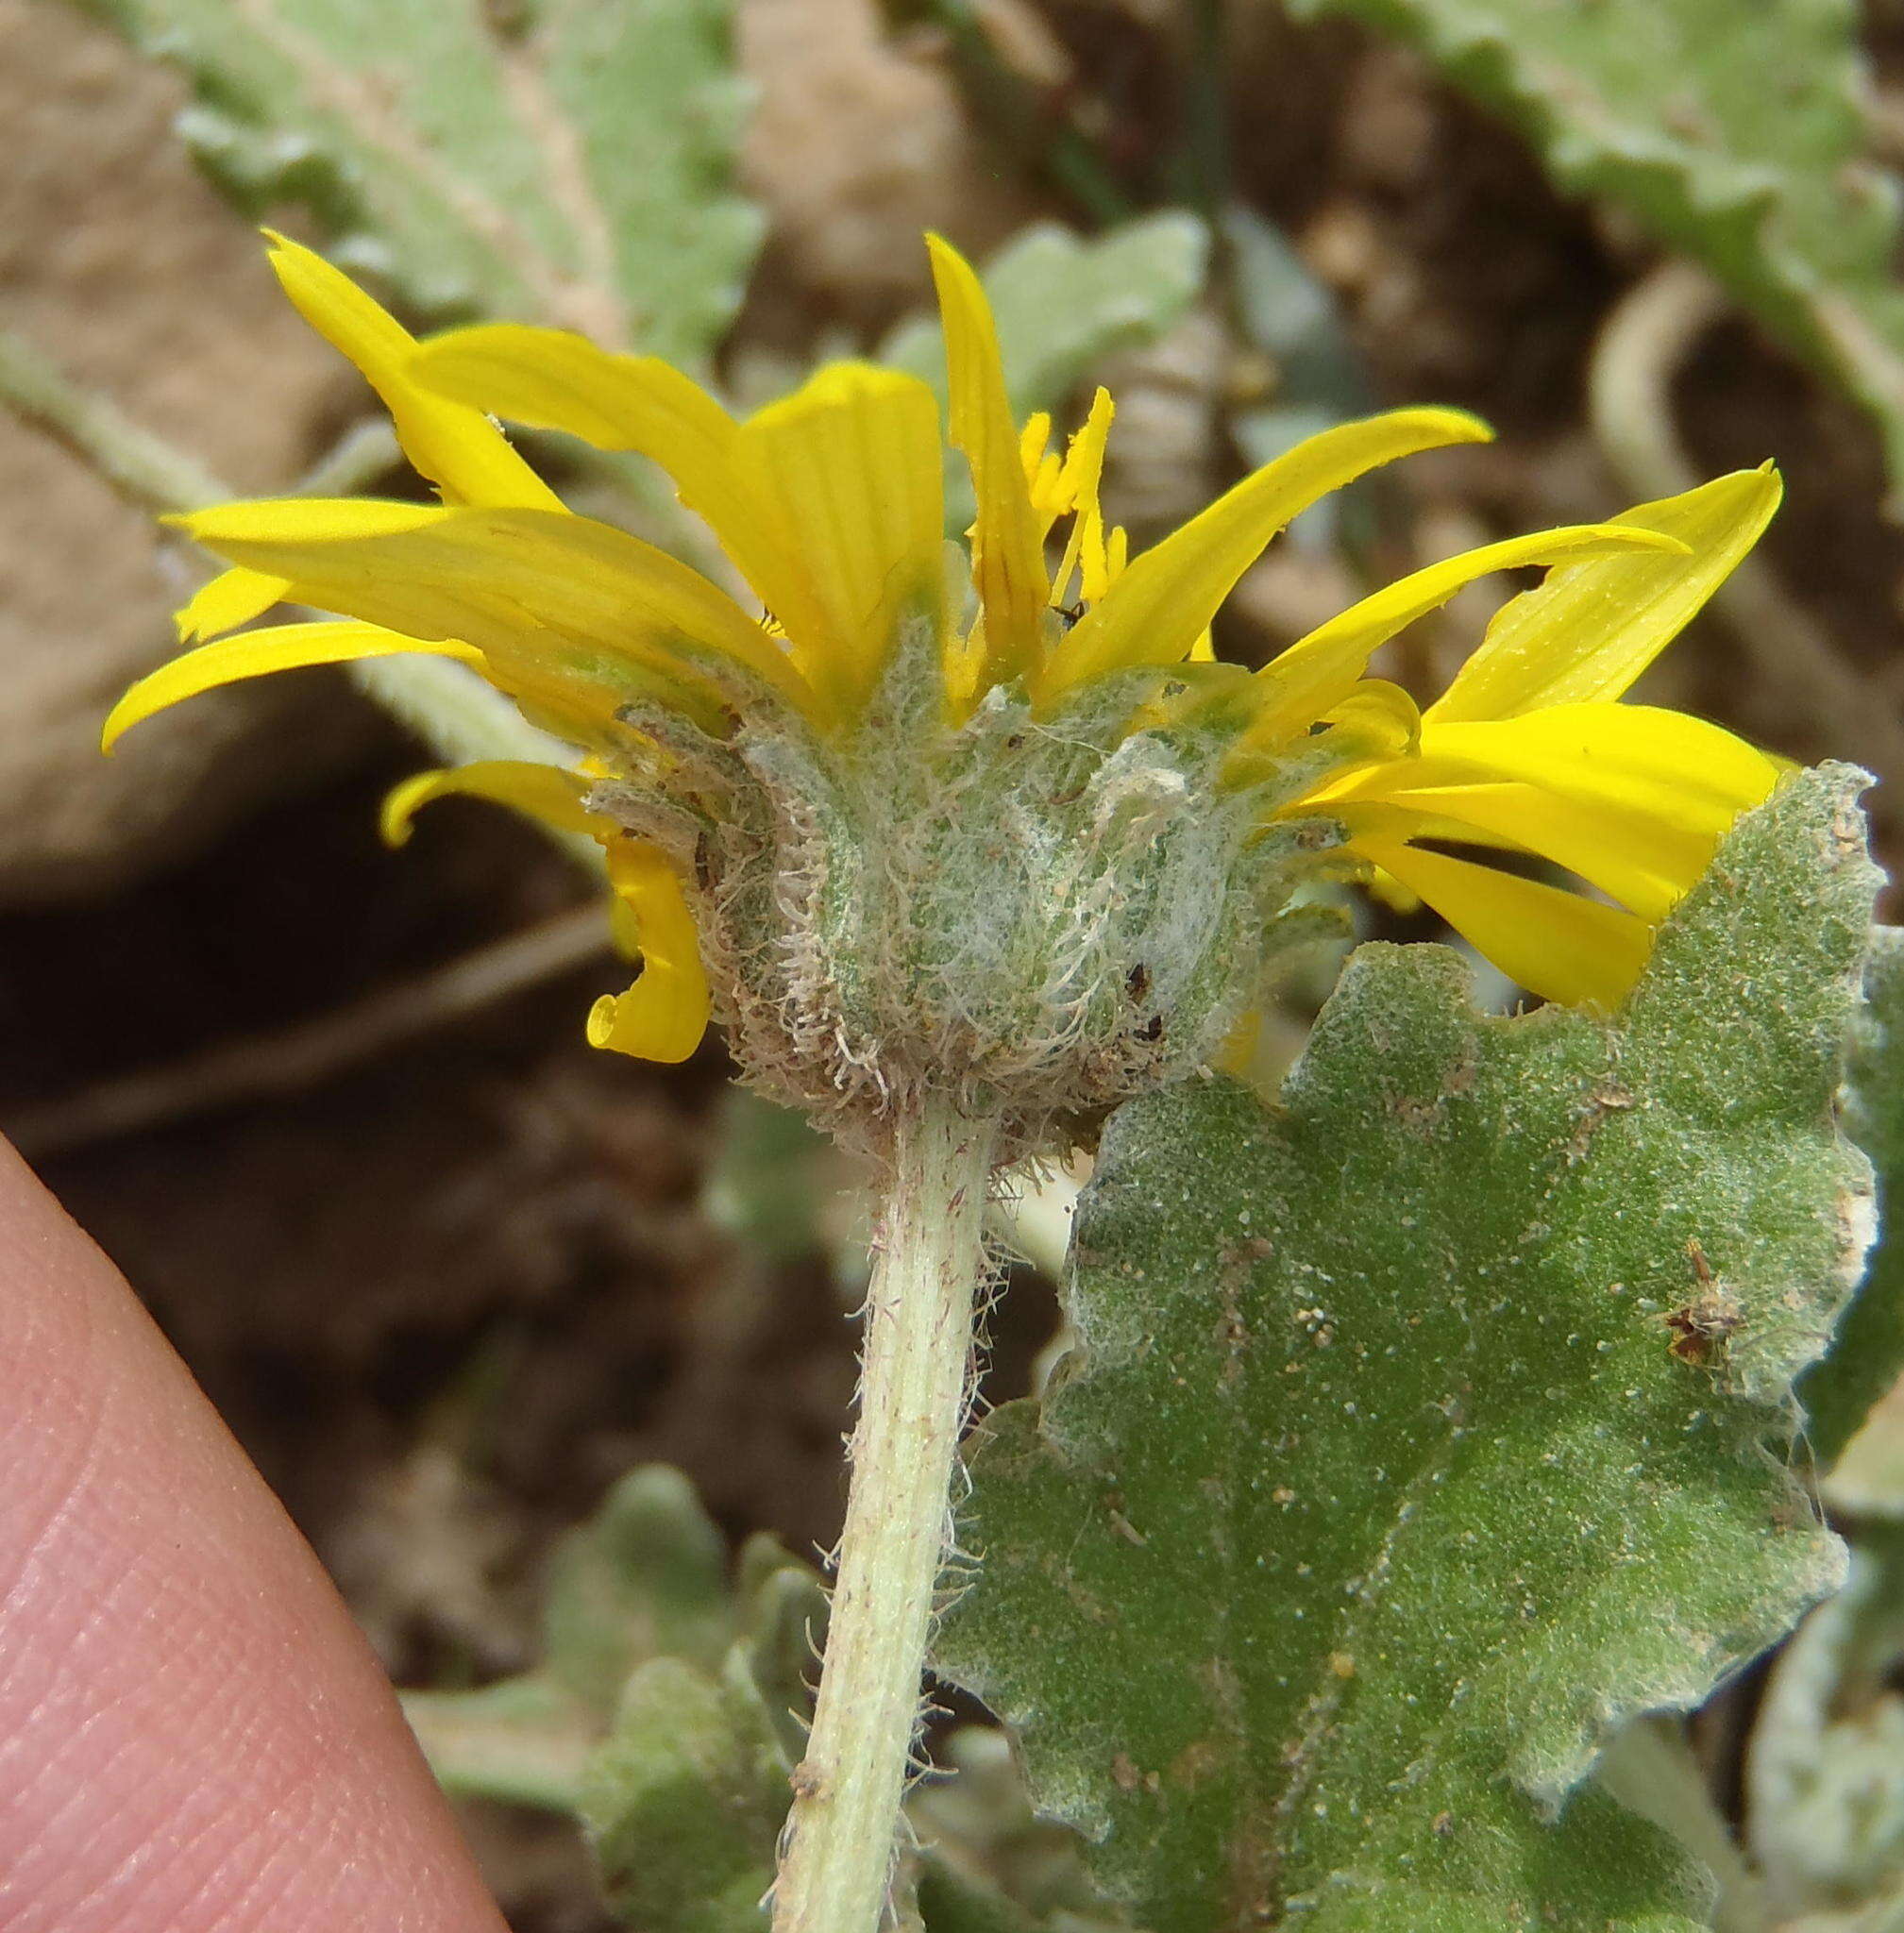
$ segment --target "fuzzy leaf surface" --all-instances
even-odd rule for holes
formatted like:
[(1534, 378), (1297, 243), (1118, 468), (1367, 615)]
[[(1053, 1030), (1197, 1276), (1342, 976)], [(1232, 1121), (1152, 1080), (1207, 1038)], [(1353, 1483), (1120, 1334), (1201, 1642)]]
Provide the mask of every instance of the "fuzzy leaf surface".
[[(1819, 1351), (1862, 1262), (1870, 1173), (1831, 1116), (1875, 889), (1849, 771), (1803, 773), (1738, 827), (1662, 935), (1648, 973), (1616, 1023), (1553, 1007), (1515, 1019), (1478, 1016), (1458, 957), (1437, 947), (1366, 947), (1356, 955), (1273, 1110), (1231, 1083), (1188, 1083), (1114, 1116), (1079, 1221), (1072, 1310), (1083, 1346), (1042, 1405), (1008, 1404), (990, 1420), (961, 1542), (983, 1561), (943, 1632), (936, 1662), (1018, 1729), (1036, 1802), (1094, 1839), (1097, 1875), (1153, 1933), (1228, 1933), (1301, 1910), (1313, 1929), (1679, 1926), (1698, 1911), (1700, 1876), (1663, 1836), (1582, 1780), (1609, 1724), (1639, 1709), (1689, 1706), (1839, 1579), (1842, 1557), (1787, 1471), (1791, 1380)], [(1667, 1318), (1697, 1297), (1689, 1242), (1698, 1241), (1741, 1321), (1703, 1362), (1680, 1359)]]
[(593, 1762), (581, 1807), (611, 1908), (618, 1919), (645, 1933), (744, 1933), (760, 1925), (759, 1901), (772, 1880), (774, 1840), (786, 1811), (789, 1761), (778, 1748), (767, 1709), (744, 1671), (731, 1670), (717, 1679), (676, 1658), (663, 1657), (643, 1665), (631, 1679), (614, 1730)]
[(1871, 410), (1886, 441), (1894, 493), (1904, 480), (1904, 292), (1895, 277), (1899, 200), (1896, 179), (1872, 160), (1861, 99), (1868, 85), (1859, 41), (1859, 9), (1843, 0), (1294, 0), (1298, 14), (1348, 13), (1419, 48), (1460, 86), (1513, 121), (1531, 141), (1560, 187), (1624, 204), (1664, 240), (1699, 259), (1774, 332)]
[(735, 312), (762, 235), (760, 216), (733, 188), (733, 161), (750, 98), (732, 59), (733, 0), (88, 0), (139, 47), (186, 69), (196, 97), (181, 126), (200, 160), (246, 211), (301, 203), (337, 236), (340, 260), (379, 273), (424, 314), (458, 312), (555, 323), (692, 365), (703, 361)]
[(729, 1586), (726, 1545), (685, 1478), (671, 1467), (653, 1465), (632, 1471), (613, 1488), (593, 1519), (567, 1534), (549, 1555), (542, 1622), (542, 1656), (533, 1670), (470, 1691), (408, 1691), (404, 1708), (440, 1782), (451, 1790), (568, 1811), (576, 1810), (592, 1757), (614, 1720), (631, 1675), (657, 1657), (674, 1658), (702, 1672), (716, 1671), (778, 1568), (764, 1549), (744, 1554), (737, 1589)]

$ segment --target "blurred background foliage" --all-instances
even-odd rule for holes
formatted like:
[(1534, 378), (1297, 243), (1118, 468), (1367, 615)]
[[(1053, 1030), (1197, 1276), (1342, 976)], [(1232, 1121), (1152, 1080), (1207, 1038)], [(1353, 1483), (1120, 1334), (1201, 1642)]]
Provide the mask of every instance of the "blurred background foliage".
[[(328, 249), (419, 327), (476, 314), (550, 321), (675, 358), (750, 406), (784, 390), (821, 356), (862, 352), (935, 375), (922, 228), (939, 228), (987, 265), (1020, 407), (1073, 410), (1096, 379), (1119, 395), (1106, 504), (1141, 544), (1306, 431), (1376, 405), (1433, 399), (1479, 410), (1501, 441), (1425, 457), (1306, 520), (1245, 579), (1220, 626), (1222, 653), (1255, 664), (1380, 580), (1510, 531), (1608, 513), (1719, 469), (1777, 459), (1790, 495), (1760, 558), (1654, 675), (1650, 695), (1708, 713), (1795, 759), (1844, 756), (1904, 778), (1903, 534), (1891, 518), (1904, 467), (1904, 299), (1896, 277), (1904, 8), (1882, 0), (0, 0), (0, 1121), (126, 1269), (331, 1568), (441, 1751), (494, 1882), (524, 1933), (584, 1933), (610, 1924), (566, 1815), (590, 1807), (581, 1763), (608, 1738), (648, 1836), (698, 1780), (745, 1820), (776, 1771), (804, 1557), (836, 1531), (857, 1283), (850, 1177), (801, 1123), (727, 1092), (717, 1045), (680, 1071), (610, 1063), (581, 1045), (580, 1015), (613, 972), (586, 881), (528, 831), (452, 803), (398, 856), (376, 845), (376, 799), (426, 754), (388, 709), (328, 672), (217, 694), (147, 726), (109, 764), (93, 748), (105, 706), (172, 647), (167, 613), (202, 566), (151, 530), (153, 506), (236, 490), (411, 489), (364, 391), (280, 302), (245, 218), (271, 220)], [(1094, 1914), (1067, 1841), (1028, 1819), (996, 1743), (962, 1707), (938, 1744), (962, 1779), (923, 1802), (948, 1852), (921, 1881), (935, 1927), (1082, 1925)], [(1022, 1264), (994, 1319), (988, 1401), (1030, 1389), (1054, 1334), (1063, 1202), (1021, 1214)], [(706, 562), (706, 545), (650, 474), (554, 444), (535, 450), (573, 500)], [(1885, 1630), (1811, 1639), (1806, 1670), (1862, 1672), (1851, 1716), (1883, 1792), (1900, 1785)], [(1757, 1681), (1726, 1692), (1665, 1760), (1736, 1820)], [(1399, 643), (1386, 670), (1430, 696), (1514, 585), (1479, 584)], [(1883, 1579), (1904, 1488), (1880, 1425), (1844, 1518), (1873, 1525), (1864, 1575)], [(612, 1892), (639, 1925), (725, 1925), (680, 1914), (596, 1806)], [(1887, 1167), (1897, 1147), (1887, 1034), (1864, 1042), (1860, 1117)], [(1263, 1043), (1266, 1076), (1299, 1044), (1321, 988), (1297, 986)], [(607, 1664), (587, 1647), (604, 1601), (643, 1634)], [(758, 1848), (750, 1828), (705, 1855), (745, 1894)], [(685, 1639), (655, 1607), (657, 1564), (694, 1608)], [(1845, 1853), (1893, 1879), (1896, 1840)], [(662, 1746), (700, 1735), (725, 1741), (695, 1766)], [(532, 1744), (495, 1769), (493, 1721)], [(1879, 791), (1879, 857), (1896, 844), (1896, 808)], [(1790, 1692), (1780, 1733), (1826, 1720)], [(1413, 935), (1433, 926), (1365, 912), (1367, 929)], [(1793, 1918), (1831, 1898), (1794, 1881)]]

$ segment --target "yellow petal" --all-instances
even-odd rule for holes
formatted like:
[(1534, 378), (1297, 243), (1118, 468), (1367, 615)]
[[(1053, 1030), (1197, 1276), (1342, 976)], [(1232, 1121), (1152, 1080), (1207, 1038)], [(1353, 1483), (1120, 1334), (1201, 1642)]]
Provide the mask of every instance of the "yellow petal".
[(1323, 714), (1318, 722), (1369, 747), (1369, 755), (1399, 763), (1416, 750), (1423, 728), (1422, 715), (1414, 698), (1404, 687), (1390, 681), (1363, 679)]
[(497, 760), (418, 773), (394, 787), (384, 800), (380, 819), (381, 837), (392, 847), (402, 847), (410, 838), (414, 815), (424, 805), (451, 795), (475, 797), (507, 806), (558, 831), (593, 836), (598, 827), (582, 806), (593, 782), (578, 771), (535, 762)]
[(599, 999), (588, 1017), (587, 1034), (591, 1045), (658, 1062), (678, 1063), (691, 1055), (705, 1033), (710, 1016), (710, 1000), (693, 917), (676, 876), (654, 846), (632, 839), (617, 839), (609, 848), (609, 875), (617, 894), (633, 914), (643, 958), (642, 973), (625, 994)]
[(713, 396), (661, 359), (612, 353), (569, 331), (496, 323), (453, 330), (420, 344), (410, 365), (416, 381), (443, 395), (531, 427), (562, 430), (603, 449), (635, 451), (658, 464), (673, 480), (682, 503), (703, 520), (775, 620), (809, 649), (820, 647), (826, 620), (777, 502), (750, 473), (740, 451), (740, 427)]
[(442, 522), (455, 513), (434, 505), (365, 497), (291, 497), (234, 501), (162, 519), (211, 550), (227, 553), (230, 544), (321, 544), (423, 529)]
[(244, 632), (202, 646), (168, 663), (132, 686), (110, 711), (102, 731), (102, 749), (109, 751), (129, 727), (177, 702), (213, 688), (253, 677), (298, 667), (344, 663), (365, 658), (418, 652), (455, 657), (482, 669), (481, 653), (461, 642), (426, 643), (371, 624), (353, 622), (312, 622)]
[(1775, 762), (1723, 729), (1676, 712), (1605, 702), (1556, 708), (1513, 720), (1451, 725), (1424, 720), (1419, 756), (1372, 765), (1323, 789), (1315, 801), (1351, 824), (1367, 823), (1365, 808), (1381, 807), (1381, 824), (1403, 836), (1440, 836), (1451, 830), (1543, 855), (1595, 884), (1642, 917), (1658, 920), (1705, 871), (1719, 842), (1741, 814), (1769, 797), (1779, 778)]
[(561, 510), (561, 502), (480, 411), (448, 400), (417, 384), (408, 366), (416, 345), (410, 333), (349, 278), (317, 254), (268, 230), (271, 265), (285, 292), (308, 323), (356, 366), (389, 409), (403, 453), (421, 475), (439, 485), (449, 501)]
[(1731, 473), (1682, 495), (1626, 512), (1616, 523), (1670, 534), (1689, 546), (1691, 554), (1609, 557), (1555, 570), (1542, 585), (1513, 599), (1496, 614), (1480, 645), (1428, 715), (1449, 722), (1514, 716), (1542, 707), (1620, 697), (1694, 615), (1754, 545), (1778, 505), (1782, 484), (1770, 464), (1759, 470)]
[[(1422, 727), (1420, 709), (1406, 689), (1390, 681), (1364, 678), (1315, 722), (1325, 729), (1293, 743), (1279, 743), (1268, 748), (1254, 748), (1240, 738), (1225, 759), (1219, 781), (1228, 790), (1278, 778), (1288, 772), (1290, 759), (1311, 751), (1326, 755), (1330, 773), (1339, 772), (1346, 762), (1411, 770)], [(1343, 796), (1346, 781), (1333, 777), (1326, 785), (1280, 809), (1283, 816), (1307, 816), (1318, 798), (1334, 800)], [(1236, 715), (1246, 716), (1254, 694), (1250, 674), (1242, 673), (1243, 692), (1233, 697), (1234, 687), (1219, 696), (1218, 702), (1234, 706)]]
[(1643, 835), (1533, 786), (1500, 784), (1425, 790), (1394, 806), (1336, 801), (1323, 808), (1358, 836), (1456, 841), (1546, 857), (1597, 887), (1628, 911), (1652, 923), (1661, 919), (1703, 869), (1703, 863), (1686, 872), (1660, 866)]
[(1372, 836), (1354, 840), (1351, 849), (1373, 862), (1429, 905), (1501, 971), (1540, 997), (1572, 1005), (1592, 1005), (1610, 1012), (1622, 1002), (1643, 968), (1652, 945), (1653, 928), (1635, 916), (1545, 883), (1523, 879), (1481, 865)]
[(1667, 552), (1677, 561), (1687, 553), (1672, 536), (1613, 525), (1567, 527), (1495, 543), (1421, 569), (1363, 599), (1295, 643), (1256, 673), (1260, 711), (1248, 734), (1248, 746), (1261, 750), (1300, 734), (1361, 677), (1373, 652), (1416, 621), (1444, 604), (1467, 584), (1502, 570), (1592, 557)]
[(253, 620), (286, 597), (291, 588), (285, 580), (241, 568), (230, 568), (211, 580), (174, 615), (179, 642), (189, 644), (236, 629)]
[(1002, 685), (1034, 668), (1042, 648), (1042, 616), (1050, 594), (1039, 525), (1022, 463), (989, 304), (977, 276), (962, 257), (938, 236), (927, 237), (946, 342), (950, 402), (949, 439), (968, 459), (979, 509), (972, 531), (974, 575), (983, 610), (986, 655), (981, 683)]
[(741, 429), (738, 448), (741, 461), (771, 490), (825, 614), (825, 643), (795, 656), (813, 682), (834, 694), (840, 707), (851, 712), (868, 697), (893, 647), (899, 625), (908, 617), (926, 619), (937, 647), (943, 597), (943, 463), (936, 399), (918, 378), (862, 363), (839, 363), (823, 368), (791, 395), (758, 412)]
[(1197, 517), (1136, 559), (1055, 649), (1037, 690), (1045, 703), (1079, 682), (1132, 666), (1181, 662), (1238, 580), (1279, 530), (1312, 503), (1374, 467), (1425, 448), (1487, 439), (1491, 433), (1476, 418), (1452, 409), (1418, 409), (1392, 412), (1316, 434), (1241, 482)]
[(497, 681), (512, 690), (575, 677), (596, 681), (612, 697), (617, 674), (642, 669), (691, 677), (723, 661), (740, 666), (803, 710), (811, 703), (807, 685), (775, 644), (723, 593), (679, 561), (625, 532), (577, 515), (521, 509), (433, 509), (347, 500), (308, 503), (294, 501), (223, 506), (182, 520), (197, 540), (240, 563), (290, 577), (307, 600), (423, 639), (460, 639), (481, 647)]

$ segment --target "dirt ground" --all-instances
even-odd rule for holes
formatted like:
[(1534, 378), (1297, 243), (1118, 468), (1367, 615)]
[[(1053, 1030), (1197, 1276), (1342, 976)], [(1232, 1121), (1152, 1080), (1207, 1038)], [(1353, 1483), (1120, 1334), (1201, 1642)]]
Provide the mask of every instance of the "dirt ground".
[[(727, 1530), (773, 1529), (797, 1550), (829, 1543), (842, 1504), (839, 1443), (853, 1379), (848, 1302), (821, 1254), (772, 1255), (722, 1230), (705, 1210), (727, 1073), (714, 1043), (682, 1070), (649, 1069), (589, 1051), (581, 1018), (615, 967), (585, 963), (498, 1004), (245, 1104), (196, 1105), (189, 1079), (163, 1118), (131, 1132), (87, 1109), (105, 1083), (334, 1013), (578, 903), (584, 886), (536, 837), (480, 807), (445, 806), (399, 854), (377, 843), (376, 804), (419, 751), (329, 674), (299, 674), (102, 768), (91, 740), (115, 689), (164, 654), (178, 564), (68, 456), (0, 422), (7, 698), (0, 705), (0, 1119), (131, 1278), (345, 1588), (400, 1683), (473, 1683), (526, 1661), (539, 1555), (632, 1462), (662, 1458), (686, 1469)], [(1585, 377), (1598, 329), (1656, 257), (1625, 225), (1555, 198), (1519, 143), (1398, 53), (1344, 27), (1295, 28), (1269, 8), (1244, 10), (1228, 73), (1237, 192), (1288, 232), (1336, 295), (1374, 398), (1465, 404), (1500, 427), (1495, 447), (1417, 462), (1385, 499), (1382, 548), (1400, 568), (1462, 543), (1621, 506), (1586, 421)], [(0, 312), (144, 421), (244, 484), (287, 480), (322, 450), (356, 407), (347, 381), (277, 304), (250, 237), (192, 172), (167, 127), (182, 92), (55, 0), (0, 0), (0, 108), (12, 132), (0, 187)], [(765, 94), (749, 169), (775, 226), (733, 353), (877, 329), (923, 294), (917, 230), (933, 223), (982, 254), (1032, 214), (1081, 215), (1036, 160), (1036, 126), (1003, 132), (973, 117), (942, 42), (915, 23), (884, 41), (869, 8), (834, 0), (746, 0), (743, 42)], [(1904, 689), (1898, 603), (1904, 533), (1881, 520), (1879, 452), (1864, 421), (1741, 322), (1707, 334), (1674, 391), (1688, 450), (1702, 472), (1778, 457), (1791, 491), (1767, 549), (1783, 587), (1891, 709)], [(1183, 142), (1171, 8), (1054, 0), (1005, 9), (1036, 34), (1042, 100), (1105, 130), (1101, 152), (1134, 203), (1154, 202)], [(1154, 518), (1183, 513), (1237, 472), (1222, 416), (1244, 352), (1214, 311), (1125, 371), (1161, 427), (1124, 457), (1124, 482)], [(1682, 647), (1665, 689), (1798, 759), (1847, 749), (1749, 674), (1738, 637), (1711, 617)], [(603, 1923), (561, 1834), (485, 1811), (477, 1840), (524, 1933), (581, 1933)], [(1260, 658), (1319, 593), (1314, 572), (1272, 565), (1221, 638), (1229, 654)], [(1002, 1317), (995, 1395), (1015, 1393), (1056, 1316), (1050, 1288), (1023, 1270)], [(1470, 642), (1485, 610), (1461, 600), (1406, 670), (1430, 678)], [(1871, 22), (1882, 75), (1904, 70), (1904, 29), (1887, 9)]]

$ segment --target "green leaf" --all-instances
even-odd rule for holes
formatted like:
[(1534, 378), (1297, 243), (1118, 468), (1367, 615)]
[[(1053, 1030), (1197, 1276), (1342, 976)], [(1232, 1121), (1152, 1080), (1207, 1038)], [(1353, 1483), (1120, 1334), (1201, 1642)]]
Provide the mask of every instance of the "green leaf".
[(643, 1933), (750, 1933), (761, 1925), (759, 1901), (772, 1880), (774, 1840), (786, 1811), (789, 1764), (779, 1749), (764, 1705), (744, 1671), (730, 1670), (717, 1679), (674, 1658), (661, 1658), (643, 1666), (632, 1677), (613, 1734), (595, 1760), (582, 1794), (582, 1810), (612, 1911)]
[(829, 1244), (826, 1213), (842, 1184), (830, 1170), (836, 1159), (829, 1143), (802, 1111), (768, 1101), (737, 1085), (722, 1097), (716, 1139), (701, 1203), (710, 1219), (768, 1264), (790, 1265), (825, 1252)]
[(817, 1578), (767, 1538), (757, 1538), (743, 1552), (737, 1595), (742, 1633), (714, 1671), (669, 1656), (649, 1661), (632, 1672), (608, 1739), (590, 1765), (580, 1806), (612, 1909), (643, 1933), (736, 1933), (760, 1926), (759, 1901), (772, 1879), (777, 1837), (787, 1809), (790, 1773), (803, 1745), (806, 1684), (824, 1628), (826, 1604)]
[(771, 1573), (744, 1560), (743, 1588), (749, 1602), (738, 1610), (728, 1586), (725, 1544), (679, 1471), (657, 1465), (634, 1470), (615, 1486), (594, 1519), (566, 1536), (551, 1554), (547, 1577), (541, 1662), (530, 1672), (470, 1691), (413, 1691), (404, 1694), (404, 1707), (440, 1782), (453, 1791), (575, 1811), (588, 1763), (609, 1726), (632, 1672), (657, 1656), (675, 1656), (702, 1669), (716, 1668), (748, 1622), (752, 1592), (771, 1583)]
[(619, 1482), (595, 1519), (567, 1536), (549, 1562), (542, 1660), (531, 1672), (471, 1692), (407, 1692), (403, 1706), (440, 1782), (449, 1790), (572, 1813), (587, 1831), (613, 1909), (645, 1933), (721, 1933), (758, 1926), (757, 1902), (772, 1877), (774, 1843), (788, 1805), (787, 1778), (803, 1744), (807, 1685), (826, 1615), (819, 1580), (767, 1536), (748, 1540), (730, 1587), (725, 1544), (680, 1471), (649, 1465)]
[(449, 1792), (572, 1814), (580, 1807), (582, 1783), (602, 1729), (598, 1714), (543, 1672), (531, 1672), (470, 1691), (409, 1690), (400, 1694), (404, 1713), (439, 1783)]
[[(1361, 949), (1272, 1110), (1228, 1082), (1189, 1083), (1114, 1116), (1079, 1221), (1073, 1316), (1083, 1345), (1043, 1405), (1009, 1404), (991, 1420), (961, 1541), (984, 1560), (941, 1636), (937, 1664), (1018, 1728), (1036, 1800), (1094, 1839), (1097, 1874), (1155, 1933), (1255, 1927), (1303, 1908), (1312, 1928), (1678, 1926), (1697, 1907), (1700, 1876), (1665, 1836), (1582, 1781), (1611, 1725), (1641, 1709), (1688, 1707), (1837, 1581), (1842, 1559), (1788, 1471), (1791, 1378), (1820, 1351), (1861, 1254), (1869, 1172), (1830, 1116), (1877, 876), (1864, 856), (1853, 772), (1801, 774), (1739, 827), (1661, 936), (1650, 970), (1616, 1024), (1556, 1007), (1510, 1019), (1476, 1015), (1459, 959), (1438, 947)], [(1673, 1348), (1701, 1294), (1691, 1242), (1718, 1275), (1710, 1302), (1739, 1319), (1698, 1361)]]
[(613, 1707), (632, 1670), (649, 1657), (667, 1655), (708, 1665), (723, 1656), (733, 1634), (725, 1543), (681, 1471), (655, 1464), (634, 1471), (618, 1482), (593, 1521), (565, 1537), (549, 1560), (544, 1618), (546, 1667), (555, 1678), (586, 1701), (605, 1710)]
[(1904, 1699), (1896, 1688), (1904, 1657), (1904, 1537), (1894, 1498), (1889, 1521), (1869, 1521), (1858, 1527), (1845, 1588), (1809, 1618), (1773, 1668), (1754, 1727), (1746, 1775), (1748, 1843), (1764, 1902), (1759, 1925), (1813, 1928), (1896, 1927), (1904, 1914)]
[(1898, 233), (1896, 182), (1872, 161), (1860, 99), (1867, 85), (1852, 0), (1292, 0), (1297, 13), (1346, 12), (1421, 49), (1454, 80), (1521, 127), (1560, 187), (1625, 205), (1664, 240), (1699, 259), (1783, 341), (1841, 383), (1873, 412), (1885, 437), (1894, 489), (1904, 479), (1904, 293), (1893, 271)]
[[(1812, 1453), (1823, 1467), (1835, 1463), (1874, 1405), (1904, 1371), (1904, 1235), (1891, 1226), (1895, 1205), (1904, 1203), (1904, 929), (1879, 928), (1875, 935), (1866, 976), (1867, 1006), (1853, 1033), (1847, 1073), (1846, 1128), (1874, 1163), (1878, 1185), (1879, 1238), (1869, 1256), (1863, 1286), (1841, 1321), (1827, 1357), (1807, 1373), (1799, 1385)], [(1899, 1451), (1894, 1474), (1898, 1504), (1904, 1508), (1904, 1451)]]
[(379, 272), (421, 311), (550, 321), (692, 365), (702, 361), (733, 320), (762, 236), (761, 217), (733, 190), (733, 160), (750, 98), (732, 61), (733, 0), (89, 0), (141, 49), (177, 62), (191, 74), (196, 100), (180, 125), (200, 160), (248, 212), (301, 203), (339, 238), (339, 258)]

